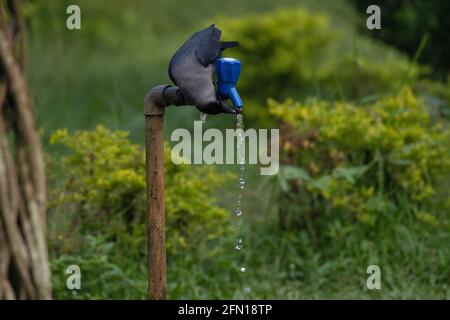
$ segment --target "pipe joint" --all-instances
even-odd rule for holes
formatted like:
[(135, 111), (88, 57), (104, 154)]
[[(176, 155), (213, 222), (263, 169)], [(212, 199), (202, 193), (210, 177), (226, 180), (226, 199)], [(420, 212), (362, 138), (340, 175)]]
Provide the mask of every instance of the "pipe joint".
[(176, 87), (169, 85), (159, 85), (152, 88), (148, 93), (145, 99), (144, 104), (144, 115), (149, 116), (163, 116), (165, 112), (165, 108), (172, 105), (179, 106), (185, 105), (184, 97), (180, 89)]

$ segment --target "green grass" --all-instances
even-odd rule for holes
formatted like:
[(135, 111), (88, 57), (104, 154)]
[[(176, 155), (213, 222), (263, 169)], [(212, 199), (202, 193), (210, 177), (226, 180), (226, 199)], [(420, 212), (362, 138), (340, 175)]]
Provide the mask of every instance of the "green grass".
[[(424, 233), (420, 237), (403, 226), (398, 228), (398, 236), (386, 240), (355, 236), (346, 240), (344, 246), (337, 245), (339, 250), (330, 249), (323, 252), (314, 249), (306, 232), (284, 234), (274, 226), (249, 221), (244, 236), (246, 242), (245, 257), (246, 274), (241, 274), (238, 269), (242, 265), (235, 263), (240, 259), (233, 252), (231, 239), (223, 239), (210, 246), (209, 251), (188, 247), (184, 253), (168, 257), (168, 294), (170, 299), (238, 299), (242, 297), (253, 299), (447, 299), (450, 295), (448, 266), (449, 260), (448, 250), (438, 249), (442, 245), (425, 240), (431, 233)], [(130, 257), (118, 257), (114, 247), (108, 255), (108, 262), (96, 261), (102, 259), (89, 250), (87, 259), (73, 258), (61, 260), (53, 270), (64, 268), (70, 263), (78, 263), (84, 271), (83, 278), (83, 287), (79, 294), (84, 298), (119, 298), (143, 299), (146, 293), (145, 263)], [(382, 275), (382, 290), (367, 290), (366, 285), (366, 269), (369, 264), (380, 264)], [(58, 298), (70, 298), (68, 291), (64, 289), (64, 273), (56, 276), (62, 280), (54, 282)], [(449, 241), (448, 235), (440, 234), (434, 240)], [(250, 294), (243, 294), (243, 288), (252, 288)]]

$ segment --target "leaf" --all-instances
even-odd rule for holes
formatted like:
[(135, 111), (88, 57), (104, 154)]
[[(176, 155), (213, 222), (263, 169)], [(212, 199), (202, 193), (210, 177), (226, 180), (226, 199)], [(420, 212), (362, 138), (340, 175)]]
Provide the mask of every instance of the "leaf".
[(333, 170), (333, 177), (340, 178), (344, 178), (348, 180), (349, 182), (354, 183), (356, 178), (360, 177), (362, 175), (368, 170), (370, 166), (368, 165), (363, 165), (365, 166), (360, 166), (346, 167), (348, 168), (343, 167), (339, 167)]
[(388, 157), (387, 162), (394, 165), (403, 166), (408, 166), (414, 163), (413, 162), (413, 161), (405, 159), (401, 159), (397, 158)]
[(325, 175), (320, 177), (319, 178), (314, 180), (311, 182), (310, 183), (311, 186), (319, 190), (326, 190), (329, 183), (333, 178), (332, 177), (328, 175)]
[(286, 165), (280, 168), (280, 172), (277, 176), (280, 188), (281, 188), (283, 192), (288, 192), (289, 190), (288, 181), (292, 179), (299, 179), (305, 181), (309, 181), (312, 179), (311, 178), (307, 172), (303, 169), (299, 167)]
[(293, 166), (286, 165), (281, 167), (281, 173), (285, 179), (300, 179), (306, 181), (312, 180), (311, 179), (311, 178), (307, 172), (307, 171), (302, 168), (294, 166)]

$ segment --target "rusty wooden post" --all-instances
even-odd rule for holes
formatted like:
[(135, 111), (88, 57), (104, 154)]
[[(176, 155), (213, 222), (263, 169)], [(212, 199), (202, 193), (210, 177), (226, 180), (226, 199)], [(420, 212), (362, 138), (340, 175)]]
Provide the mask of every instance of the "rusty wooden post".
[(159, 85), (150, 90), (145, 100), (144, 110), (146, 131), (146, 168), (147, 190), (147, 233), (148, 255), (148, 298), (154, 300), (162, 300), (166, 299), (166, 252), (165, 229), (164, 177), (164, 127), (163, 123), (164, 117), (165, 107), (172, 105), (184, 105), (184, 100), (182, 94), (178, 88), (165, 85)]

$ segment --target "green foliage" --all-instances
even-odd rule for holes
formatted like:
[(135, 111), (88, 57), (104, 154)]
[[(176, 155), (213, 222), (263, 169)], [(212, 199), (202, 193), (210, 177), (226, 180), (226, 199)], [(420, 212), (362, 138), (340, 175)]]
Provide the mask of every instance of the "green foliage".
[[(70, 135), (66, 129), (56, 131), (51, 138), (51, 144), (63, 144), (67, 149), (67, 153), (50, 162), (58, 173), (58, 180), (51, 179), (53, 187), (50, 191), (50, 216), (54, 219), (59, 219), (63, 216), (72, 220), (69, 230), (59, 230), (62, 241), (54, 241), (54, 250), (65, 253), (73, 253), (79, 249), (84, 250), (84, 240), (74, 241), (68, 246), (64, 245), (64, 238), (72, 235), (73, 229), (77, 228), (82, 235), (97, 234), (103, 235), (109, 245), (131, 259), (145, 261), (146, 233), (145, 234), (146, 212), (145, 156), (142, 148), (128, 140), (128, 133), (124, 131), (111, 131), (102, 126), (98, 126), (94, 131), (78, 131)], [(165, 152), (165, 197), (167, 222), (167, 246), (169, 255), (176, 254), (185, 249), (188, 244), (200, 248), (207, 246), (212, 241), (228, 233), (227, 211), (216, 205), (214, 191), (228, 179), (227, 175), (219, 174), (211, 168), (202, 167), (193, 169), (186, 166), (173, 164), (170, 158), (170, 150), (166, 145)], [(105, 259), (98, 261), (108, 267), (109, 260), (105, 254)], [(89, 259), (88, 255), (82, 254), (80, 259)], [(88, 263), (97, 263), (97, 259)]]
[(431, 123), (425, 105), (408, 89), (404, 89), (399, 94), (387, 97), (366, 105), (358, 105), (342, 102), (332, 103), (316, 100), (305, 103), (300, 103), (290, 100), (280, 103), (270, 100), (269, 107), (271, 113), (286, 124), (282, 148), (285, 163), (295, 167), (284, 167), (281, 177), (283, 192), (301, 194), (302, 200), (293, 198), (292, 200), (310, 204), (307, 210), (320, 212), (328, 210), (344, 213), (358, 219), (362, 222), (371, 225), (375, 224), (377, 219), (383, 219), (383, 212), (399, 210), (399, 200), (407, 200), (409, 209), (415, 212), (417, 218), (431, 225), (436, 225), (440, 222), (448, 223), (448, 216), (444, 214), (444, 207), (434, 206), (434, 196), (449, 172), (450, 132), (442, 122)]
[(425, 102), (427, 106), (430, 115), (433, 120), (441, 118), (450, 119), (450, 76), (445, 83), (426, 79), (425, 79), (416, 84), (415, 89), (421, 96)]
[[(287, 100), (283, 102), (269, 101), (269, 110), (281, 124), (281, 149), (283, 165), (277, 178), (278, 221), (290, 242), (299, 244), (288, 256), (295, 281), (306, 281), (306, 287), (313, 288), (313, 296), (321, 298), (321, 292), (327, 292), (327, 297), (353, 296), (353, 290), (342, 290), (337, 283), (347, 287), (355, 278), (364, 279), (364, 268), (358, 267), (376, 264), (382, 267), (384, 298), (424, 296), (422, 286), (427, 287), (426, 296), (448, 297), (450, 275), (448, 268), (450, 249), (444, 244), (450, 240), (450, 206), (447, 182), (450, 166), (450, 133), (446, 119), (431, 117), (424, 102), (406, 88), (397, 93), (366, 104), (342, 102), (330, 102), (312, 99), (304, 103)], [(353, 283), (352, 288), (363, 287), (364, 283)], [(368, 298), (380, 298), (379, 294), (372, 292)], [(368, 293), (360, 292), (355, 296), (364, 297)]]
[[(117, 247), (117, 243), (111, 241), (104, 235), (87, 235), (83, 240), (82, 249), (79, 254), (67, 253), (60, 254), (57, 258), (52, 259), (51, 264), (53, 285), (57, 299), (142, 299), (146, 296), (147, 284), (145, 263), (144, 265), (141, 260), (135, 259), (135, 260), (118, 257)], [(70, 290), (66, 289), (66, 282), (71, 273), (66, 273), (67, 268), (71, 265), (76, 265), (80, 267), (81, 275), (81, 288), (78, 290)]]
[(447, 36), (447, 31), (450, 27), (450, 23), (447, 14), (450, 10), (450, 5), (448, 1), (434, 0), (398, 1), (385, 1), (379, 4), (382, 14), (382, 28), (374, 32), (366, 30), (364, 21), (367, 17), (364, 13), (369, 5), (374, 4), (374, 2), (369, 0), (351, 0), (361, 14), (360, 30), (368, 35), (381, 39), (387, 43), (400, 49), (406, 52), (412, 57), (416, 54), (417, 47), (422, 36), (427, 35), (428, 40), (419, 60), (423, 63), (433, 65), (433, 73), (441, 78), (445, 78), (450, 70), (450, 66), (448, 57), (450, 54), (450, 43)]
[[(169, 57), (192, 32), (214, 21), (223, 31), (223, 40), (241, 40), (241, 48), (226, 50), (225, 55), (238, 56), (244, 63), (238, 88), (246, 104), (245, 117), (246, 127), (274, 125), (274, 120), (281, 122), (284, 166), (278, 176), (280, 195), (265, 187), (265, 181), (252, 166), (246, 167), (246, 190), (243, 200), (243, 231), (246, 274), (237, 271), (240, 261), (224, 220), (225, 211), (214, 206), (209, 195), (217, 194), (228, 209), (233, 211), (236, 188), (209, 182), (223, 179), (205, 168), (178, 167), (166, 162), (166, 203), (168, 214), (168, 294), (171, 299), (206, 299), (241, 298), (244, 286), (253, 289), (250, 298), (287, 299), (305, 299), (450, 298), (450, 234), (448, 226), (448, 186), (439, 186), (437, 176), (448, 181), (445, 165), (436, 164), (436, 154), (427, 155), (436, 136), (437, 154), (442, 152), (442, 138), (447, 129), (432, 129), (448, 112), (450, 93), (448, 84), (417, 80), (424, 69), (411, 63), (391, 48), (367, 39), (365, 34), (354, 31), (366, 21), (353, 19), (356, 12), (343, 1), (286, 0), (175, 1), (137, 0), (125, 6), (121, 1), (109, 1), (108, 6), (87, 0), (77, 1), (83, 10), (82, 30), (74, 32), (61, 28), (61, 17), (70, 1), (41, 0), (31, 6), (29, 73), (40, 124), (47, 136), (63, 124), (69, 131), (90, 128), (98, 123), (130, 131), (132, 141), (142, 141), (142, 96), (154, 84), (168, 82), (167, 65)], [(61, 146), (49, 147), (53, 159), (48, 164), (50, 188), (48, 220), (54, 291), (57, 298), (144, 298), (146, 294), (146, 241), (143, 154), (141, 148), (131, 143), (125, 133), (97, 130), (92, 132), (69, 134), (62, 131), (53, 138)], [(422, 99), (405, 124), (374, 115), (375, 100), (409, 83)], [(302, 103), (271, 103), (320, 112), (321, 121), (308, 115), (305, 128), (301, 119), (291, 124), (286, 117), (270, 115), (265, 103), (269, 96), (281, 101), (290, 97)], [(168, 108), (166, 115), (166, 133), (177, 127), (189, 127), (199, 114), (192, 108)], [(366, 266), (373, 263), (382, 267), (382, 291), (370, 291), (365, 288)], [(80, 265), (82, 272), (82, 290), (67, 291), (65, 270), (71, 264)], [(404, 34), (409, 24), (389, 30), (412, 43), (412, 52), (416, 51), (422, 35)], [(223, 128), (234, 126), (235, 118), (226, 116), (208, 117), (207, 126)], [(412, 149), (402, 148), (395, 141), (396, 134), (407, 146), (406, 131), (419, 129), (425, 135), (413, 134)], [(367, 137), (362, 124), (374, 124), (375, 136)], [(381, 110), (393, 116), (397, 111), (380, 106)], [(433, 194), (426, 192), (426, 185), (433, 188)], [(212, 19), (219, 11), (223, 19)], [(426, 55), (431, 39), (419, 60)], [(334, 125), (339, 134), (332, 135)], [(101, 159), (101, 164), (88, 155)], [(423, 111), (427, 107), (429, 121)]]
[(138, 211), (143, 208), (137, 208), (142, 202), (143, 197), (141, 191), (145, 189), (145, 178), (144, 155), (138, 145), (133, 144), (127, 139), (128, 133), (124, 131), (111, 132), (103, 126), (99, 126), (93, 131), (79, 131), (72, 135), (69, 134), (67, 129), (58, 130), (50, 138), (50, 144), (61, 144), (68, 148), (70, 153), (60, 158), (58, 162), (61, 166), (60, 170), (66, 175), (64, 188), (55, 190), (59, 197), (59, 203), (72, 202), (79, 203), (84, 211), (98, 211), (103, 210), (107, 212), (112, 211), (123, 213), (127, 210)]
[(239, 85), (244, 97), (250, 100), (250, 107), (246, 109), (246, 114), (266, 125), (272, 123), (268, 112), (260, 104), (268, 97), (282, 99), (290, 97), (301, 98), (313, 95), (328, 99), (356, 99), (372, 95), (379, 95), (399, 88), (407, 81), (413, 81), (420, 75), (420, 69), (394, 50), (381, 44), (359, 36), (349, 23), (341, 25), (338, 30), (331, 22), (331, 17), (325, 14), (312, 13), (304, 8), (279, 10), (269, 13), (248, 15), (244, 17), (222, 19), (220, 23), (227, 37), (240, 41), (241, 46), (232, 52), (243, 61), (243, 73)]
[[(91, 129), (100, 122), (110, 128), (130, 131), (133, 142), (144, 138), (142, 127), (142, 100), (148, 90), (155, 85), (162, 83), (170, 83), (167, 68), (170, 58), (183, 41), (195, 31), (207, 26), (206, 20), (220, 13), (229, 17), (237, 16), (245, 12), (265, 12), (281, 6), (298, 5), (298, 0), (280, 0), (276, 1), (258, 0), (243, 1), (239, 0), (218, 1), (194, 0), (189, 1), (169, 0), (134, 0), (126, 4), (118, 0), (109, 1), (106, 7), (103, 2), (88, 0), (76, 0), (82, 11), (82, 29), (77, 31), (68, 30), (65, 26), (66, 7), (74, 2), (67, 0), (33, 0), (33, 14), (28, 24), (29, 28), (29, 78), (39, 117), (39, 125), (44, 129), (45, 143), (52, 133), (63, 125), (71, 131)], [(198, 111), (193, 108), (169, 108), (165, 116), (171, 121), (166, 121), (165, 128), (166, 133), (174, 129), (191, 125), (194, 119), (198, 119)], [(320, 3), (320, 7), (333, 7), (341, 13), (343, 9), (343, 1), (325, 0)], [(209, 117), (208, 123), (223, 128), (230, 123), (225, 120), (228, 116)], [(315, 0), (300, 0), (317, 6)], [(349, 5), (345, 5), (345, 14), (352, 9)]]
[(295, 85), (299, 88), (308, 83), (312, 83), (317, 73), (317, 67), (323, 59), (326, 52), (323, 52), (338, 35), (329, 28), (329, 18), (322, 14), (313, 14), (303, 9), (281, 10), (269, 13), (252, 15), (245, 17), (223, 19), (219, 24), (228, 38), (240, 41), (240, 47), (234, 49), (233, 54), (239, 57), (243, 62), (245, 72), (239, 84), (241, 89), (252, 96), (255, 85), (265, 92), (267, 96), (278, 97), (288, 89)]

